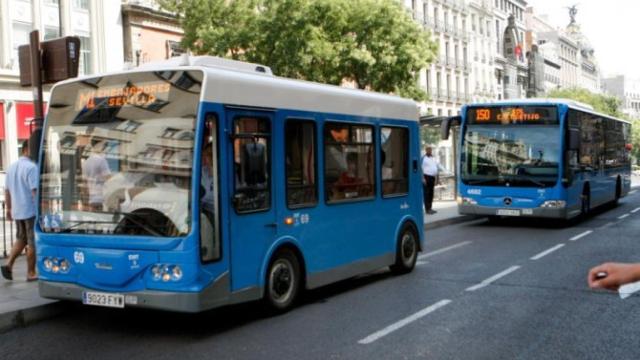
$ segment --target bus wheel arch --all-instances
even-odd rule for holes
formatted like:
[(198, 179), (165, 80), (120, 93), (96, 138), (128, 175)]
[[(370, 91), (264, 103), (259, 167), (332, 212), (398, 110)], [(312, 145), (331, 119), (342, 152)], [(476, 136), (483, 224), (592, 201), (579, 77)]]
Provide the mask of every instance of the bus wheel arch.
[(398, 274), (403, 274), (411, 272), (415, 267), (420, 249), (419, 233), (413, 221), (405, 221), (403, 224), (398, 233), (396, 243), (396, 250), (395, 263), (390, 266), (391, 272)]
[(286, 312), (292, 308), (300, 294), (306, 285), (306, 265), (301, 252), (297, 246), (290, 242), (286, 242), (277, 246), (271, 253), (263, 274), (264, 283), (263, 296), (263, 302), (269, 310), (278, 313)]

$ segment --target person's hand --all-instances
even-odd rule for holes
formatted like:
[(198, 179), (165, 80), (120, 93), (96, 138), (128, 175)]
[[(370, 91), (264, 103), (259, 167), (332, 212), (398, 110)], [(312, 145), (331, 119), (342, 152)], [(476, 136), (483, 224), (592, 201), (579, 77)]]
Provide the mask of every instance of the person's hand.
[[(590, 269), (588, 276), (588, 284), (593, 289), (606, 289), (614, 291), (617, 291), (620, 286), (640, 280), (640, 264), (609, 263), (605, 263)], [(599, 274), (604, 276), (600, 278)]]

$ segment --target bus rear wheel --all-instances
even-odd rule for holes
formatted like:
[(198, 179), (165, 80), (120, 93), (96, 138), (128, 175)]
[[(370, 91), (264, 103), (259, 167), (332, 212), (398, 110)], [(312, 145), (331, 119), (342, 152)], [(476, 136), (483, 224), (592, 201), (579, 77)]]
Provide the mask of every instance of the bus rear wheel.
[(409, 225), (405, 225), (399, 236), (397, 243), (396, 260), (394, 264), (390, 266), (391, 271), (396, 274), (405, 274), (411, 272), (414, 268), (417, 260), (418, 248), (419, 247), (417, 234), (413, 228)]
[(264, 300), (268, 308), (273, 311), (279, 313), (288, 311), (293, 305), (299, 293), (301, 280), (300, 267), (299, 261), (293, 252), (288, 249), (281, 249), (274, 257), (270, 263), (267, 273), (266, 283), (267, 287)]

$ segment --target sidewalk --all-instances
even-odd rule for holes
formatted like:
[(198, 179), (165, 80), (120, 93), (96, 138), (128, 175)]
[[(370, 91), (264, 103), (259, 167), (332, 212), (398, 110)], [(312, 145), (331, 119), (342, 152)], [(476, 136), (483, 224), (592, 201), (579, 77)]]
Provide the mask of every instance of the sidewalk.
[[(41, 298), (38, 293), (38, 286), (37, 282), (26, 282), (26, 256), (20, 256), (13, 267), (13, 281), (8, 281), (0, 277), (0, 333), (4, 332), (19, 326), (23, 326), (30, 323), (54, 316), (62, 311), (63, 306), (56, 301)], [(7, 259), (0, 259), (0, 263), (5, 264)]]
[(424, 214), (424, 229), (426, 230), (433, 229), (444, 226), (456, 224), (476, 219), (478, 217), (467, 215), (458, 215), (457, 204), (455, 201), (438, 201), (433, 203), (433, 209), (438, 213), (430, 215)]

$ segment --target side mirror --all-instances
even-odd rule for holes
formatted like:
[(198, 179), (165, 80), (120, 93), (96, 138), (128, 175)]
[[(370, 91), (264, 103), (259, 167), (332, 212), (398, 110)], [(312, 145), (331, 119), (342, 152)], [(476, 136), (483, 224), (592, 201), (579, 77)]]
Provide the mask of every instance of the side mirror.
[(569, 129), (568, 132), (568, 142), (567, 146), (568, 150), (579, 150), (580, 146), (580, 131), (577, 129)]
[(461, 116), (454, 116), (452, 117), (447, 117), (443, 118), (441, 126), (441, 140), (447, 140), (449, 137), (451, 129), (451, 127), (456, 125), (460, 125), (461, 121)]

